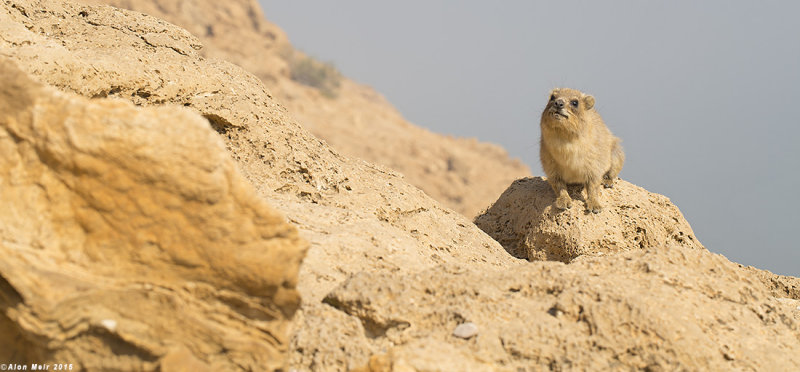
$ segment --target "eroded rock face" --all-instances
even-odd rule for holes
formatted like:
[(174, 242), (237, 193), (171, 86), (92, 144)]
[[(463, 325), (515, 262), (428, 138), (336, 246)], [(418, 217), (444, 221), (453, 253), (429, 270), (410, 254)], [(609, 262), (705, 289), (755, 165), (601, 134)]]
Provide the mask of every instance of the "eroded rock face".
[[(343, 156), (298, 125), (281, 105), (276, 102), (259, 79), (228, 63), (201, 57), (202, 45), (183, 29), (146, 15), (107, 6), (87, 6), (66, 1), (57, 3), (32, 0), (16, 0), (0, 8), (0, 23), (9, 35), (0, 40), (0, 53), (16, 61), (20, 68), (34, 77), (63, 90), (91, 97), (107, 96), (128, 100), (138, 105), (181, 105), (205, 117), (222, 138), (241, 172), (264, 198), (281, 210), (312, 244), (303, 268), (310, 273), (299, 284), (306, 294), (319, 299), (350, 274), (378, 265), (387, 269), (418, 270), (451, 260), (473, 262), (478, 266), (507, 266), (515, 262), (501, 247), (462, 216), (438, 204), (395, 172), (386, 168)], [(153, 34), (158, 35), (159, 44), (151, 41)]]
[(185, 28), (202, 41), (205, 47), (200, 53), (232, 62), (259, 77), (302, 125), (341, 153), (386, 166), (405, 175), (406, 181), (418, 187), (444, 205), (471, 218), (490, 205), (513, 179), (531, 175), (530, 170), (518, 160), (510, 158), (505, 150), (498, 146), (471, 139), (455, 138), (431, 132), (406, 121), (394, 107), (373, 89), (342, 77), (334, 97), (292, 79), (292, 56), (302, 54), (294, 50), (285, 34), (276, 26), (264, 19), (256, 0), (209, 1), (202, 0), (80, 0), (85, 3), (103, 3), (152, 15)]
[(140, 109), (125, 101), (106, 99), (89, 100), (34, 83), (7, 58), (0, 58), (0, 205), (4, 206), (0, 218), (0, 318), (0, 360), (22, 363), (73, 363), (77, 369), (154, 370), (163, 361), (171, 366), (207, 365), (216, 369), (251, 368), (274, 370), (285, 367), (289, 321), (301, 301), (296, 288), (298, 271), (306, 246), (293, 228), (261, 198), (238, 172), (219, 138), (202, 117), (182, 107)]
[(489, 209), (475, 219), (475, 224), (503, 245), (506, 250), (516, 257), (532, 260), (550, 260), (568, 262), (583, 255), (600, 255), (650, 247), (656, 247), (675, 243), (689, 248), (704, 249), (677, 207), (664, 196), (652, 193), (622, 180), (617, 180), (614, 188), (601, 190), (601, 198), (604, 208), (600, 214), (588, 213), (585, 208), (585, 193), (578, 187), (570, 187), (570, 194), (574, 201), (572, 208), (562, 211), (553, 206), (555, 197), (551, 188), (543, 177), (516, 180)]
[[(595, 256), (590, 251), (571, 263), (519, 261), (462, 216), (439, 205), (393, 170), (343, 156), (304, 130), (270, 94), (260, 80), (233, 65), (203, 56), (199, 40), (177, 27), (142, 14), (107, 7), (61, 2), (19, 0), (0, 2), (0, 52), (32, 77), (62, 90), (50, 94), (98, 121), (57, 119), (61, 132), (35, 125), (0, 136), (3, 162), (25, 161), (4, 180), (34, 191), (27, 197), (18, 186), (1, 188), (15, 206), (0, 224), (9, 233), (0, 246), (10, 259), (1, 261), (0, 335), (16, 348), (0, 349), (0, 359), (48, 360), (54, 356), (80, 359), (97, 369), (192, 368), (209, 364), (211, 370), (273, 369), (286, 352), (283, 313), (295, 307), (291, 280), (280, 281), (270, 306), (270, 284), (295, 257), (293, 249), (264, 263), (254, 251), (268, 250), (246, 244), (250, 233), (266, 235), (265, 240), (297, 240), (297, 235), (258, 230), (262, 206), (241, 195), (227, 155), (264, 200), (285, 214), (311, 244), (296, 283), (304, 302), (296, 313), (288, 352), (290, 367), (299, 370), (343, 371), (361, 367), (377, 370), (514, 370), (518, 368), (698, 370), (798, 369), (798, 300), (794, 297), (796, 280), (759, 275), (697, 247), (691, 248), (669, 235), (620, 253)], [(121, 135), (142, 125), (160, 146), (154, 149)], [(474, 322), (478, 333), (466, 339), (452, 336), (457, 325)], [(100, 152), (97, 137), (111, 138), (124, 152)], [(151, 223), (144, 217), (165, 210), (181, 222), (159, 219)], [(230, 256), (215, 243), (229, 247), (245, 244), (242, 256)], [(114, 122), (96, 110), (113, 110), (130, 121)], [(515, 216), (497, 202), (491, 212), (497, 216)], [(138, 213), (127, 227), (121, 209)], [(172, 236), (163, 232), (163, 224), (182, 228)], [(33, 203), (53, 206), (29, 211), (21, 206)], [(30, 121), (43, 120), (46, 110), (35, 110)], [(93, 256), (77, 254), (87, 241)], [(520, 195), (508, 208), (531, 202)], [(211, 259), (243, 264), (208, 265)], [(156, 275), (146, 259), (167, 272)], [(13, 218), (40, 211), (42, 218)], [(235, 219), (239, 210), (250, 215), (244, 220)], [(212, 127), (225, 145), (214, 142)], [(249, 261), (264, 264), (255, 272)], [(83, 118), (69, 109), (67, 118)], [(72, 92), (98, 100), (77, 99)], [(47, 319), (28, 322), (38, 313)], [(660, 226), (646, 226), (648, 236)], [(226, 157), (213, 151), (225, 146)], [(682, 227), (666, 219), (665, 226)], [(110, 262), (124, 268), (111, 271)]]
[[(461, 215), (441, 206), (417, 188), (408, 184), (400, 174), (386, 168), (343, 156), (299, 126), (271, 96), (259, 79), (228, 63), (202, 57), (199, 53), (202, 48), (195, 38), (178, 27), (142, 14), (104, 6), (81, 5), (66, 1), (57, 3), (30, 0), (0, 3), (0, 55), (6, 56), (32, 77), (64, 91), (91, 97), (126, 100), (141, 106), (166, 106), (165, 111), (180, 106), (207, 119), (206, 125), (217, 131), (238, 169), (264, 199), (285, 214), (311, 244), (301, 268), (297, 287), (303, 299), (302, 324), (315, 324), (314, 329), (299, 329), (292, 340), (291, 359), (298, 368), (339, 368), (327, 361), (344, 360), (349, 369), (367, 361), (358, 358), (358, 353), (342, 356), (341, 350), (327, 347), (321, 338), (298, 337), (303, 334), (330, 334), (353, 324), (352, 316), (328, 317), (328, 311), (318, 311), (323, 297), (350, 275), (363, 271), (385, 271), (399, 274), (416, 272), (448, 263), (469, 263), (477, 269), (509, 267), (521, 263), (503, 251), (502, 247)], [(159, 125), (168, 127), (173, 121), (166, 117)], [(240, 348), (226, 347), (227, 354), (239, 352)], [(371, 354), (371, 349), (364, 349), (364, 358)]]
[[(664, 247), (639, 249), (601, 257), (590, 257), (568, 265), (558, 262), (535, 262), (501, 271), (473, 271), (469, 266), (441, 268), (399, 278), (387, 273), (363, 273), (355, 276), (330, 294), (324, 301), (337, 309), (357, 317), (382, 337), (370, 340), (381, 345), (384, 351), (374, 354), (363, 370), (376, 371), (417, 370), (499, 370), (793, 370), (800, 367), (800, 324), (797, 320), (796, 301), (772, 297), (756, 278), (744, 274), (737, 265), (709, 251), (672, 244)], [(479, 334), (467, 340), (453, 336), (453, 329), (465, 322), (477, 323)], [(433, 360), (424, 350), (447, 352), (446, 356)]]

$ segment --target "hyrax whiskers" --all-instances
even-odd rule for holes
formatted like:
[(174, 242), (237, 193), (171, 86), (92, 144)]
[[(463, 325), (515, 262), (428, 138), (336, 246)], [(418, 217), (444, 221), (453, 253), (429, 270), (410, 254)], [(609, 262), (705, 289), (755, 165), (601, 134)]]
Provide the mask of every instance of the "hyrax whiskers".
[(598, 199), (601, 183), (607, 188), (613, 187), (613, 183), (622, 168), (625, 158), (619, 139), (612, 134), (594, 108), (595, 101), (594, 97), (573, 89), (560, 88), (552, 90), (549, 100), (542, 114), (540, 124), (541, 128), (540, 159), (548, 182), (554, 190), (556, 197), (555, 206), (563, 210), (571, 207), (571, 199), (567, 190), (567, 184), (582, 184), (587, 192), (586, 206), (589, 211), (599, 213), (602, 207)]

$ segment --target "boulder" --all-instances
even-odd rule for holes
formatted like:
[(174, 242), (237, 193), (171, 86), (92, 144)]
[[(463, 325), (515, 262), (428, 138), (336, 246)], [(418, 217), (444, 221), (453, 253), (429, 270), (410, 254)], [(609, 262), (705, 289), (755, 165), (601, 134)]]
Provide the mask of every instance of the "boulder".
[(35, 83), (7, 59), (0, 56), (0, 204), (4, 210), (0, 215), (0, 291), (0, 361), (22, 363), (71, 363), (76, 370), (156, 370), (160, 364), (173, 367), (204, 365), (217, 370), (239, 368), (278, 370), (286, 366), (289, 322), (300, 303), (296, 277), (307, 245), (283, 217), (259, 197), (237, 170), (222, 142), (203, 117), (183, 107), (140, 108), (120, 99), (87, 99)]
[(546, 180), (540, 177), (518, 179), (505, 191), (495, 203), (475, 219), (476, 225), (503, 245), (506, 250), (515, 257), (533, 260), (547, 260), (569, 262), (580, 256), (601, 255), (651, 247), (658, 247), (673, 243), (692, 249), (705, 249), (695, 236), (690, 226), (679, 210), (667, 197), (653, 193), (622, 180), (616, 180), (614, 188), (601, 190), (602, 211), (598, 214), (589, 213), (585, 208), (585, 192), (578, 186), (569, 186), (570, 195), (575, 201), (570, 209), (560, 210), (554, 206), (555, 195)]

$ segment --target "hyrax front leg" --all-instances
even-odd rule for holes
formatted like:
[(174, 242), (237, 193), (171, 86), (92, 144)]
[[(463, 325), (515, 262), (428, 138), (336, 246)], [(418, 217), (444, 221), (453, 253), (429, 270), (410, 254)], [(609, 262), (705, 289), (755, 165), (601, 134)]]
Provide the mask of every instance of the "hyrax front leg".
[(553, 189), (556, 196), (556, 200), (555, 204), (556, 208), (563, 210), (569, 209), (571, 206), (571, 199), (567, 190), (567, 185), (560, 177), (556, 176), (554, 177), (549, 177), (548, 181)]
[(602, 208), (599, 202), (599, 194), (600, 184), (599, 180), (590, 180), (584, 185), (587, 192), (587, 201), (586, 203), (587, 209), (593, 213), (599, 213), (602, 209)]

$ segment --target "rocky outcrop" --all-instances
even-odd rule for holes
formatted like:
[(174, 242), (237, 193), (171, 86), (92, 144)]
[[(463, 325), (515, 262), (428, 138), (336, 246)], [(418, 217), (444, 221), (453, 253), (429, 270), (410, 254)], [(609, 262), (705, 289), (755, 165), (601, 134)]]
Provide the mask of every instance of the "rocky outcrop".
[(567, 262), (581, 256), (606, 254), (648, 247), (657, 247), (675, 243), (689, 248), (704, 249), (695, 236), (690, 226), (676, 206), (664, 196), (652, 193), (622, 180), (616, 181), (614, 188), (601, 191), (601, 198), (604, 208), (600, 214), (588, 213), (584, 207), (585, 197), (581, 187), (570, 186), (569, 190), (572, 198), (577, 201), (573, 207), (563, 211), (554, 207), (555, 196), (549, 184), (541, 177), (518, 179), (506, 190), (494, 204), (475, 219), (476, 225), (503, 245), (508, 252), (516, 257), (532, 260), (551, 260)]
[(148, 370), (205, 364), (215, 369), (250, 368), (275, 370), (285, 367), (289, 320), (298, 308), (297, 275), (306, 245), (295, 230), (261, 198), (238, 172), (220, 140), (203, 117), (181, 107), (141, 109), (121, 100), (90, 100), (39, 86), (5, 58), (0, 57), (0, 203), (4, 207), (0, 217), (0, 312), (0, 361), (19, 363), (69, 363), (79, 370)]
[[(295, 370), (455, 370), (582, 369), (798, 370), (800, 312), (792, 278), (779, 278), (741, 267), (677, 237), (692, 235), (663, 198), (621, 183), (615, 191), (635, 201), (630, 209), (613, 200), (601, 215), (583, 215), (578, 208), (561, 214), (547, 214), (547, 218), (576, 224), (627, 213), (621, 220), (646, 227), (646, 239), (611, 255), (588, 251), (570, 263), (519, 260), (461, 215), (439, 205), (393, 170), (342, 155), (301, 127), (268, 92), (263, 81), (232, 65), (204, 55), (202, 43), (186, 31), (150, 16), (109, 7), (37, 0), (11, 0), (0, 3), (0, 56), (12, 60), (22, 71), (3, 78), (0, 92), (17, 92), (15, 77), (25, 75), (58, 89), (38, 88), (33, 110), (1, 109), (0, 117), (13, 117), (0, 133), (1, 163), (14, 165), (2, 177), (3, 206), (12, 206), (0, 218), (0, 249), (6, 258), (0, 264), (0, 335), (2, 360), (75, 360), (88, 369), (155, 370), (208, 368), (212, 370), (273, 369), (284, 366), (284, 357)], [(493, 205), (491, 216), (508, 216), (536, 195), (518, 183), (513, 189), (524, 193)], [(263, 203), (280, 210), (310, 244), (294, 284), (291, 277), (304, 247), (297, 234)], [(8, 107), (25, 107), (25, 97), (13, 96)], [(294, 315), (290, 341), (286, 339), (286, 318)], [(665, 214), (640, 214), (661, 205)], [(513, 218), (537, 217), (532, 210)], [(50, 112), (48, 101), (62, 105)], [(292, 315), (299, 293), (303, 301)], [(635, 232), (624, 244), (637, 241)]]
[[(800, 323), (797, 318), (799, 301), (773, 298), (758, 281), (721, 256), (675, 244), (663, 247), (639, 249), (601, 257), (590, 257), (568, 265), (558, 262), (535, 262), (501, 271), (474, 271), (469, 266), (432, 270), (400, 278), (388, 273), (366, 273), (355, 276), (329, 295), (325, 301), (341, 311), (359, 318), (366, 331), (382, 349), (365, 362), (362, 371), (408, 371), (627, 370), (797, 370), (800, 366)], [(466, 322), (476, 323), (478, 333), (466, 340), (452, 335), (455, 328)]]
[[(5, 37), (0, 42), (0, 53), (16, 61), (20, 68), (38, 79), (63, 90), (89, 97), (112, 97), (127, 100), (142, 106), (178, 105), (202, 115), (219, 134), (239, 169), (263, 197), (283, 211), (313, 244), (303, 269), (321, 270), (317, 275), (326, 288), (346, 278), (347, 274), (364, 270), (364, 265), (343, 258), (366, 255), (391, 267), (427, 267), (453, 259), (473, 261), (478, 265), (504, 267), (514, 262), (499, 245), (463, 217), (439, 205), (414, 186), (409, 185), (400, 174), (380, 166), (345, 157), (301, 127), (269, 93), (261, 81), (234, 65), (198, 55), (203, 47), (196, 38), (176, 26), (143, 14), (105, 6), (88, 6), (65, 1), (57, 4), (35, 0), (16, 0), (3, 7), (0, 17)], [(321, 298), (327, 291), (322, 288), (316, 297)]]
[(437, 134), (414, 125), (405, 120), (390, 103), (374, 90), (343, 77), (336, 76), (337, 90), (330, 92), (292, 78), (300, 65), (319, 70), (325, 65), (310, 61), (303, 54), (294, 50), (285, 34), (273, 24), (265, 20), (256, 0), (238, 0), (221, 2), (200, 0), (80, 0), (85, 3), (104, 3), (153, 15), (185, 28), (202, 41), (206, 47), (199, 53), (235, 63), (263, 80), (301, 125), (342, 153), (386, 166), (403, 174), (408, 182), (418, 187), (443, 204), (469, 217), (474, 216), (489, 205), (515, 179), (530, 175), (530, 170), (518, 160), (510, 158), (504, 149), (492, 144)]
[[(353, 320), (350, 316), (326, 317), (333, 309), (320, 302), (325, 295), (354, 273), (377, 270), (401, 274), (417, 272), (445, 263), (471, 262), (476, 269), (515, 266), (519, 261), (506, 254), (502, 247), (461, 215), (441, 206), (392, 170), (343, 156), (299, 126), (273, 98), (258, 79), (233, 65), (199, 55), (202, 45), (184, 30), (143, 14), (109, 7), (29, 0), (4, 2), (0, 7), (0, 55), (8, 57), (34, 78), (65, 91), (89, 97), (126, 100), (141, 106), (165, 106), (164, 111), (180, 109), (201, 115), (222, 139), (238, 169), (264, 199), (283, 212), (311, 244), (301, 269), (298, 287), (304, 301), (298, 317), (322, 332), (336, 331)], [(316, 338), (294, 337), (293, 360), (314, 356), (328, 361), (326, 346)], [(167, 117), (159, 123), (166, 128), (173, 122)], [(238, 353), (239, 348), (226, 348), (224, 353)], [(315, 331), (300, 328), (296, 335)], [(356, 359), (349, 359), (348, 366), (360, 362)]]

